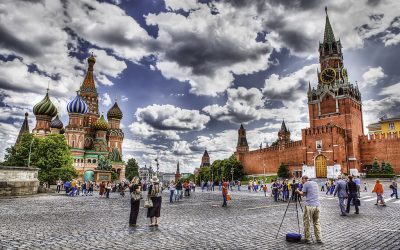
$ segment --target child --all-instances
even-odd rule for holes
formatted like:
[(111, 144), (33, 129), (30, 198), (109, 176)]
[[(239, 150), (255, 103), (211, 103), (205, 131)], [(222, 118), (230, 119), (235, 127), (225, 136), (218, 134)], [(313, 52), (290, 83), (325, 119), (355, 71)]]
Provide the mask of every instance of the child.
[(263, 184), (263, 187), (262, 187), (266, 198), (267, 195), (267, 189), (268, 191), (267, 186), (266, 184)]

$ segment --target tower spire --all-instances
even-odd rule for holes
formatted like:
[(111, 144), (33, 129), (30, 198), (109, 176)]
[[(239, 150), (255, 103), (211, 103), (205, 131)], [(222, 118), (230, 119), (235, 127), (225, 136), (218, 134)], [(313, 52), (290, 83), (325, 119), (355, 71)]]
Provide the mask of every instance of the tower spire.
[(26, 111), (25, 116), (25, 117), (22, 125), (17, 138), (15, 145), (16, 145), (20, 142), (21, 138), (24, 133), (27, 133), (31, 132), (29, 130), (28, 118), (28, 114)]
[(332, 43), (336, 41), (334, 35), (329, 19), (328, 12), (327, 13), (327, 8), (325, 5), (326, 19), (324, 35), (324, 43)]

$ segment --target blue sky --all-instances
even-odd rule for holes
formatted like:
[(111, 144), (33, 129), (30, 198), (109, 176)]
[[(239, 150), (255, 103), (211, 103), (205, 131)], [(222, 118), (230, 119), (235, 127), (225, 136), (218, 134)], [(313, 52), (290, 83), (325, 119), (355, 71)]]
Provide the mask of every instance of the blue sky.
[(161, 171), (173, 171), (179, 159), (183, 172), (191, 172), (199, 166), (202, 153), (207, 147), (212, 161), (230, 156), (235, 150), (238, 128), (242, 122), (247, 129), (250, 148), (257, 148), (260, 143), (274, 141), (282, 119), (286, 121), (294, 140), (300, 139), (301, 129), (308, 126), (308, 115), (306, 93), (309, 81), (313, 87), (317, 83), (318, 55), (318, 43), (323, 37), (326, 4), (336, 39), (340, 39), (344, 48), (344, 63), (349, 73), (350, 82), (359, 84), (362, 95), (365, 127), (383, 115), (399, 115), (400, 77), (398, 62), (400, 54), (400, 3), (396, 0), (371, 0), (299, 1), (257, 0), (253, 1), (227, 0), (210, 1), (180, 0), (59, 1), (55, 0), (10, 1), (0, 3), (0, 158), (4, 157), (4, 149), (14, 143), (26, 111), (30, 114), (30, 129), (34, 127), (33, 105), (41, 99), (49, 84), (51, 99), (58, 107), (64, 126), (68, 121), (66, 105), (82, 82), (87, 66), (85, 60), (92, 51), (97, 57), (95, 68), (96, 82), (101, 99), (100, 109), (106, 113), (116, 97), (124, 115), (122, 122), (126, 138), (123, 149), (124, 159), (135, 157), (141, 165), (150, 164), (159, 152)]

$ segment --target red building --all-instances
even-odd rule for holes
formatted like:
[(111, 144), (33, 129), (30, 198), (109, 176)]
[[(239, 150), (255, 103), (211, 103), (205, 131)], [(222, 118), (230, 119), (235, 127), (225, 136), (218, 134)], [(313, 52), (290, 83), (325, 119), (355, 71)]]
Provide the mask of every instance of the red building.
[(241, 126), (238, 132), (238, 142), (235, 154), (239, 160), (243, 163), (245, 172), (252, 175), (263, 174), (275, 174), (280, 163), (287, 165), (294, 176), (299, 176), (306, 174), (311, 177), (333, 177), (343, 173), (357, 174), (359, 172), (365, 172), (366, 167), (373, 164), (374, 159), (391, 163), (396, 173), (400, 174), (400, 140), (398, 132), (393, 133), (389, 136), (374, 135), (370, 137), (364, 135), (361, 95), (357, 85), (351, 84), (348, 80), (347, 70), (344, 66), (341, 41), (336, 40), (327, 13), (323, 42), (319, 44), (319, 55), (321, 72), (318, 72), (318, 85), (313, 89), (309, 84), (308, 95), (308, 103), (310, 127), (302, 129), (302, 139), (298, 141), (292, 141), (284, 121), (278, 135), (278, 140), (270, 147), (249, 151), (246, 135), (246, 130)]

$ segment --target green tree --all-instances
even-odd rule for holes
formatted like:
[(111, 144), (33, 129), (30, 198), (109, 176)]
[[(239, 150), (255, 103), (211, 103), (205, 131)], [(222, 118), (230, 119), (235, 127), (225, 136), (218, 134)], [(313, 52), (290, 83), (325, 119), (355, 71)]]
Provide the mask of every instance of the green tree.
[(379, 173), (380, 171), (380, 167), (378, 162), (376, 158), (375, 159), (372, 166), (371, 172), (374, 173)]
[(63, 181), (65, 182), (66, 181), (71, 180), (78, 177), (78, 173), (75, 169), (75, 168), (71, 166), (67, 166), (69, 167), (55, 168), (50, 171), (50, 175), (49, 177), (51, 181), (51, 183), (55, 183), (59, 178)]
[(382, 173), (385, 174), (393, 174), (394, 172), (393, 168), (390, 163), (386, 163), (386, 165), (383, 161), (382, 163)]
[(125, 173), (126, 179), (131, 180), (136, 176), (139, 176), (139, 166), (135, 158), (130, 158), (127, 162), (125, 170)]
[(64, 136), (63, 135), (55, 134), (40, 138), (34, 137), (30, 134), (27, 133), (22, 135), (20, 143), (7, 149), (6, 148), (5, 165), (24, 166), (28, 166), (29, 152), (31, 146), (30, 162), (30, 166), (39, 168), (39, 174), (38, 179), (42, 182), (46, 181), (51, 183), (51, 178), (50, 171), (55, 168), (72, 167), (73, 162), (70, 150)]
[(290, 177), (290, 173), (288, 168), (285, 164), (281, 163), (278, 169), (277, 175), (279, 176), (277, 177), (284, 178), (288, 178)]

